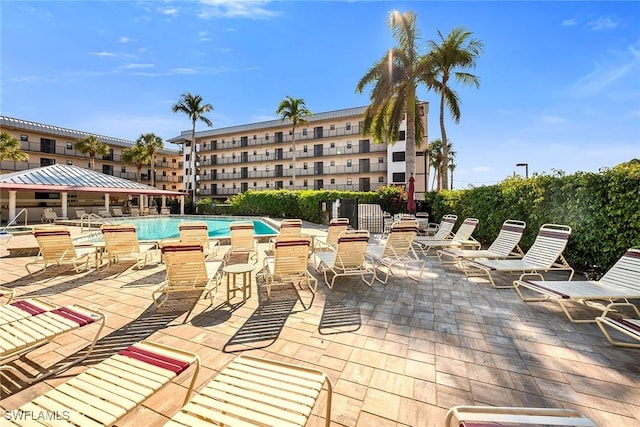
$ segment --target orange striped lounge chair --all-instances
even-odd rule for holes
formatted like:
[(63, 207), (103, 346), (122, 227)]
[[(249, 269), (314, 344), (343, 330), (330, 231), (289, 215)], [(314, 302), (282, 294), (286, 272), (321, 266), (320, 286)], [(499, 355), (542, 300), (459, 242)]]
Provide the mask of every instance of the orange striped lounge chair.
[(482, 406), (455, 406), (448, 411), (445, 420), (445, 427), (490, 427), (531, 425), (540, 426), (564, 426), (597, 427), (594, 422), (579, 412), (571, 409), (555, 408), (498, 407)]
[[(45, 271), (48, 265), (71, 265), (73, 269), (77, 274), (87, 269), (91, 254), (95, 254), (95, 248), (91, 247), (75, 247), (71, 238), (69, 230), (66, 226), (53, 225), (49, 226), (34, 227), (33, 232), (39, 247), (39, 253), (34, 261), (24, 264), (27, 271), (32, 277)], [(43, 268), (37, 273), (30, 267), (43, 265)]]
[(133, 267), (141, 269), (152, 259), (153, 255), (151, 251), (155, 246), (155, 244), (140, 244), (137, 237), (136, 227), (132, 224), (104, 224), (100, 227), (105, 246), (106, 253), (109, 261), (109, 266), (124, 259), (128, 259), (136, 261)]
[[(396, 222), (391, 226), (387, 239), (381, 244), (369, 244), (366, 251), (366, 255), (370, 258), (375, 268), (386, 267), (386, 275), (384, 280), (376, 277), (381, 283), (386, 284), (390, 275), (393, 275), (392, 267), (397, 264), (403, 265), (406, 277), (419, 281), (422, 275), (426, 261), (419, 259), (412, 246), (413, 241), (419, 231), (418, 221), (414, 220), (402, 220)], [(415, 264), (420, 269), (417, 278), (411, 277), (408, 269), (411, 264)]]
[(300, 284), (305, 283), (314, 294), (317, 289), (317, 280), (309, 273), (308, 268), (309, 254), (312, 243), (311, 238), (298, 236), (299, 237), (278, 237), (274, 244), (274, 255), (265, 257), (263, 269), (267, 292), (268, 299), (271, 294), (271, 289), (275, 284), (296, 283)]
[(496, 259), (521, 258), (524, 254), (519, 245), (519, 243), (526, 227), (526, 223), (518, 220), (505, 220), (497, 237), (491, 245), (485, 250), (450, 248), (445, 248), (438, 251), (439, 258), (444, 264), (443, 258), (453, 258), (458, 267), (464, 268), (463, 260), (480, 258), (487, 259)]
[(218, 256), (220, 248), (220, 244), (219, 240), (210, 238), (209, 235), (207, 222), (202, 221), (196, 221), (192, 222), (186, 222), (180, 223), (178, 227), (180, 235), (180, 242), (189, 243), (193, 244), (194, 243), (202, 245), (206, 258), (214, 258)]
[(566, 246), (571, 233), (571, 226), (555, 224), (544, 224), (540, 229), (532, 246), (521, 259), (485, 259), (465, 260), (466, 266), (465, 271), (469, 276), (478, 274), (487, 276), (494, 288), (510, 288), (514, 285), (496, 285), (492, 275), (493, 272), (501, 272), (526, 274), (537, 274), (541, 272), (558, 271), (570, 271), (569, 281), (573, 278), (574, 271), (562, 254)]
[[(559, 304), (569, 319), (575, 323), (591, 323), (595, 321), (594, 317), (583, 319), (575, 319), (568, 310), (568, 303), (579, 303), (586, 304), (596, 301), (607, 301), (611, 303), (622, 301), (629, 303), (631, 299), (640, 299), (640, 249), (629, 249), (599, 281), (584, 281), (580, 280), (574, 281), (545, 281), (539, 274), (523, 274), (518, 280), (514, 281), (514, 287), (524, 302), (547, 301), (554, 301)], [(527, 296), (534, 293), (538, 296)], [(540, 280), (532, 280), (533, 277)]]
[(258, 244), (255, 238), (254, 229), (254, 225), (252, 221), (234, 221), (229, 224), (230, 230), (230, 242), (231, 248), (226, 254), (225, 260), (228, 261), (231, 256), (241, 254), (245, 254), (250, 258), (248, 259), (254, 258), (256, 264), (258, 261), (257, 251)]
[[(217, 289), (221, 280), (220, 270), (223, 265), (223, 261), (205, 261), (205, 258), (202, 245), (190, 243), (177, 243), (169, 245), (164, 245), (161, 250), (166, 269), (166, 277), (163, 283), (152, 294), (154, 304), (157, 308), (165, 303), (171, 293), (199, 290), (205, 291), (205, 296), (209, 296), (212, 305), (217, 294)], [(162, 295), (166, 296), (160, 303), (158, 299)]]
[[(62, 307), (45, 302), (39, 299), (26, 299), (15, 301), (0, 308), (0, 371), (9, 371), (31, 383), (67, 369), (85, 359), (92, 351), (104, 327), (106, 318), (104, 314), (77, 304)], [(89, 326), (94, 324), (99, 325), (92, 342), (82, 357), (77, 358), (58, 367), (47, 370), (32, 378), (25, 377), (21, 372), (9, 363), (35, 349), (45, 345), (55, 338), (63, 334)]]
[(331, 422), (332, 386), (329, 377), (322, 371), (315, 369), (243, 354), (235, 358), (177, 413), (165, 426), (170, 427), (215, 426), (305, 426), (324, 388), (326, 387), (325, 426), (329, 427)]
[(480, 249), (480, 243), (472, 237), (472, 234), (475, 230), (479, 221), (477, 218), (466, 218), (460, 226), (456, 233), (451, 238), (447, 238), (440, 240), (435, 239), (428, 236), (417, 236), (414, 240), (415, 244), (422, 252), (426, 257), (432, 248), (441, 248), (445, 247), (462, 248), (468, 247)]
[(348, 229), (349, 223), (349, 218), (332, 218), (329, 223), (326, 236), (316, 237), (314, 241), (315, 246), (314, 251), (330, 250), (334, 250), (337, 245), (338, 238), (340, 234)]
[[(165, 345), (148, 341), (142, 341), (132, 345), (43, 394), (16, 409), (20, 412), (65, 414), (67, 419), (57, 421), (56, 425), (93, 426), (112, 426), (152, 395), (194, 365), (195, 371), (189, 383), (183, 405), (190, 397), (200, 369), (200, 359), (196, 354)], [(22, 420), (12, 419), (14, 425), (27, 426), (33, 425), (33, 419)]]
[[(338, 239), (338, 243), (335, 251), (320, 252), (314, 253), (317, 260), (316, 268), (318, 272), (322, 272), (327, 286), (332, 289), (338, 277), (349, 276), (359, 276), (367, 285), (371, 286), (376, 278), (376, 273), (375, 268), (367, 266), (366, 252), (370, 234), (368, 230), (348, 230), (341, 233)], [(365, 276), (371, 274), (371, 280), (368, 282)], [(333, 275), (330, 282), (328, 278), (328, 272)]]

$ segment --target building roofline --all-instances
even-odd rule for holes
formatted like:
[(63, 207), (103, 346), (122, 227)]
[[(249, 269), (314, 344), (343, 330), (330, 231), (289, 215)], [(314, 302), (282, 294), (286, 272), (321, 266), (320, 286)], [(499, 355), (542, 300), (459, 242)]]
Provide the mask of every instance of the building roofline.
[[(87, 132), (50, 125), (6, 116), (0, 116), (0, 127), (10, 129), (21, 129), (47, 133), (67, 137), (80, 139), (88, 136), (93, 135), (103, 142), (109, 144), (124, 147), (132, 147), (136, 142), (123, 139)], [(162, 153), (178, 155), (179, 151), (165, 148), (157, 152)]]

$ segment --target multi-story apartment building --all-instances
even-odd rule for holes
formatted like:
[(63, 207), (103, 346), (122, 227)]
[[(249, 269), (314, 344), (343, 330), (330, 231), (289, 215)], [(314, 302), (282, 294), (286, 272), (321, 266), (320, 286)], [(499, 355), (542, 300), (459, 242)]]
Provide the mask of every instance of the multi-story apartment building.
[[(291, 123), (287, 121), (275, 120), (196, 132), (196, 192), (197, 196), (223, 200), (246, 190), (281, 189), (328, 189), (358, 191), (370, 191), (389, 184), (404, 185), (407, 181), (405, 155), (405, 131), (403, 122), (398, 140), (392, 144), (374, 144), (372, 137), (362, 136), (362, 123), (366, 106), (314, 114), (307, 118), (307, 123), (296, 127), (294, 136)], [(167, 141), (185, 145), (185, 189), (190, 190), (189, 180), (192, 176), (188, 167), (191, 131), (187, 130)], [(424, 176), (425, 168), (424, 162), (418, 160), (416, 175), (416, 197), (424, 192), (425, 184)], [(426, 131), (427, 125), (428, 103), (423, 103), (420, 110), (420, 116)], [(419, 149), (417, 155), (423, 156)]]
[[(91, 169), (89, 155), (78, 152), (74, 146), (74, 142), (93, 134), (89, 132), (75, 130), (8, 117), (0, 116), (0, 130), (7, 132), (20, 141), (21, 147), (29, 156), (29, 160), (20, 162), (8, 161), (0, 161), (0, 173), (6, 173), (41, 167), (59, 163)], [(182, 177), (183, 171), (182, 154), (179, 150), (164, 149), (157, 151), (155, 168), (145, 164), (142, 169), (140, 183), (152, 185), (161, 190), (178, 191), (183, 188)], [(121, 162), (121, 156), (124, 149), (132, 146), (135, 142), (106, 136), (96, 135), (100, 140), (108, 145), (109, 155), (95, 155), (95, 170), (110, 175), (138, 182), (137, 166)], [(82, 194), (83, 200), (77, 200), (78, 195), (71, 195), (70, 206), (100, 205), (99, 194)], [(21, 206), (37, 206), (44, 201), (39, 198), (52, 197), (43, 192), (34, 194), (20, 194)]]

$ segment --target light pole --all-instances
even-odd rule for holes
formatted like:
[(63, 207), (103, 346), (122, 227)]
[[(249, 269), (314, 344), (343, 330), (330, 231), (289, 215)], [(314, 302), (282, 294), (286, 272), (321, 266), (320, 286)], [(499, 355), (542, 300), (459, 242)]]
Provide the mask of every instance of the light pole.
[(516, 166), (519, 167), (525, 167), (525, 179), (528, 179), (528, 163), (517, 163)]

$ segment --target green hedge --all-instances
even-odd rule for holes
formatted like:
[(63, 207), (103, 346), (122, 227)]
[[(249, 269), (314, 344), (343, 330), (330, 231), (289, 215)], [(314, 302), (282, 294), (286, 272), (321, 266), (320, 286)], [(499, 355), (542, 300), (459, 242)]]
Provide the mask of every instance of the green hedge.
[(483, 243), (489, 243), (495, 239), (504, 220), (513, 219), (525, 221), (528, 225), (520, 245), (525, 251), (531, 246), (541, 225), (548, 223), (566, 224), (573, 228), (565, 255), (570, 264), (580, 271), (607, 271), (622, 255), (626, 249), (633, 247), (640, 248), (640, 160), (635, 159), (610, 169), (605, 169), (598, 173), (580, 172), (569, 176), (557, 171), (554, 175), (537, 175), (529, 179), (509, 178), (497, 185), (469, 189), (427, 193), (425, 199), (432, 204), (433, 219), (437, 221), (448, 212), (458, 214), (458, 224), (468, 217), (474, 217), (480, 220), (475, 236)]

